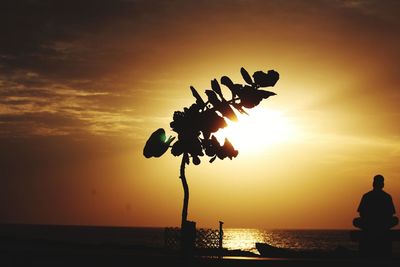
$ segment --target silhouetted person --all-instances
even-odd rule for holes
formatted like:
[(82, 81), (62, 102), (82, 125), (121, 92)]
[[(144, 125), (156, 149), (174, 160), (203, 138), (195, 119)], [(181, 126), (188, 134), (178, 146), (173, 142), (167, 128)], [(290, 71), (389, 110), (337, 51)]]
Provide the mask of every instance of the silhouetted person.
[(363, 230), (372, 231), (383, 231), (388, 230), (398, 224), (399, 221), (397, 217), (394, 216), (395, 212), (395, 208), (391, 196), (383, 190), (384, 184), (384, 177), (381, 175), (375, 175), (373, 181), (373, 190), (370, 191), (364, 194), (359, 205), (358, 210), (360, 217), (354, 219), (353, 224), (354, 226)]

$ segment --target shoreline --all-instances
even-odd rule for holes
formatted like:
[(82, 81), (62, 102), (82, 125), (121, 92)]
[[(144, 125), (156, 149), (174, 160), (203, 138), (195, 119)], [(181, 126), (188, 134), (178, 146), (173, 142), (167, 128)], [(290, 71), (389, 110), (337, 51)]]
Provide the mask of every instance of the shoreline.
[(68, 242), (58, 242), (43, 240), (25, 240), (2, 236), (0, 239), (0, 266), (118, 266), (216, 266), (317, 266), (338, 266), (342, 267), (351, 266), (400, 266), (400, 258), (394, 258), (385, 260), (373, 259), (365, 259), (357, 257), (347, 258), (268, 258), (249, 252), (237, 250), (231, 251), (227, 250), (223, 250), (223, 255), (216, 254), (217, 250), (207, 251), (185, 260), (178, 251), (173, 251), (162, 248), (155, 248), (143, 246), (122, 245), (110, 244), (83, 244)]
[[(118, 266), (220, 266), (305, 266), (338, 266), (343, 267), (352, 266), (400, 266), (400, 257), (384, 260), (363, 259), (359, 257), (337, 258), (327, 258), (309, 257), (305, 258), (285, 257), (276, 257), (270, 258), (261, 256), (252, 252), (238, 249), (196, 249), (196, 255), (185, 262), (178, 251), (161, 246), (154, 246), (146, 244), (139, 244), (132, 242), (132, 231), (126, 228), (134, 229), (134, 227), (100, 227), (102, 229), (115, 229), (111, 232), (97, 231), (99, 227), (84, 227), (83, 231), (78, 231), (81, 227), (65, 227), (69, 231), (62, 232), (64, 226), (32, 225), (0, 224), (0, 267), (17, 266)], [(96, 229), (95, 232), (89, 229)]]

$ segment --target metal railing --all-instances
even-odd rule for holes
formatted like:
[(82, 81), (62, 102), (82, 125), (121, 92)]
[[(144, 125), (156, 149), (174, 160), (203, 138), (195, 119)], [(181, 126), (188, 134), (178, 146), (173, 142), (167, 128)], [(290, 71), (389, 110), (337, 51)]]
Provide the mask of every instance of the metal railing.
[[(222, 240), (223, 236), (219, 230), (203, 228), (197, 229), (196, 230), (195, 248), (202, 248), (200, 249), (207, 248), (222, 248)], [(174, 250), (180, 250), (181, 246), (181, 229), (177, 227), (166, 227), (164, 233), (164, 244), (166, 248)]]

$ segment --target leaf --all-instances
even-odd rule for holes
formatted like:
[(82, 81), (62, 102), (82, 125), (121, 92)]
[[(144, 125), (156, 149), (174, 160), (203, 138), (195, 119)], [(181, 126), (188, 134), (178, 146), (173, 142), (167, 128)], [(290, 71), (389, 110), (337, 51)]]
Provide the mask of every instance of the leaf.
[(173, 140), (175, 140), (176, 137), (170, 136), (169, 136), (168, 140), (165, 141), (165, 144), (169, 146), (171, 145), (169, 144), (171, 144)]
[(255, 107), (255, 106), (259, 105), (262, 99), (263, 98), (257, 98), (251, 97), (253, 98), (242, 98), (240, 103), (242, 103), (240, 104), (244, 106), (243, 107), (250, 109)]
[(218, 111), (220, 111), (224, 117), (226, 117), (231, 120), (234, 121), (238, 121), (237, 115), (236, 115), (231, 107), (228, 102), (224, 101), (223, 101), (220, 106), (219, 105)]
[(243, 78), (246, 82), (247, 83), (250, 85), (253, 84), (253, 81), (246, 69), (242, 67), (240, 71), (241, 71), (241, 74)]
[(243, 89), (243, 86), (240, 84), (234, 84), (232, 91), (231, 89), (232, 93), (232, 94), (237, 95), (239, 95)]
[(216, 155), (212, 157), (209, 161), (210, 163), (214, 162), (217, 156)]
[(279, 73), (273, 70), (269, 70), (268, 73), (266, 73), (262, 71), (258, 71), (254, 72), (253, 76), (255, 83), (259, 85), (261, 87), (265, 87), (274, 86), (279, 79)]
[(202, 109), (205, 105), (205, 103), (197, 91), (193, 86), (190, 86), (190, 87), (192, 94), (196, 99), (196, 102)]
[(241, 107), (243, 106), (239, 103), (232, 103), (231, 105), (236, 109), (242, 114), (250, 115)]
[(167, 140), (165, 131), (162, 127), (153, 132), (147, 141), (143, 150), (143, 155), (147, 158), (155, 157), (159, 157), (163, 155), (168, 149), (170, 145), (170, 143), (176, 138), (171, 136)]
[(245, 85), (242, 90), (241, 90), (239, 95), (240, 99), (240, 103), (243, 107), (248, 108), (252, 108), (256, 106), (261, 102), (263, 98), (258, 93), (259, 89), (258, 91), (256, 88), (246, 85)]
[(200, 141), (198, 137), (194, 136), (190, 136), (192, 137), (186, 139), (184, 142), (184, 151), (189, 153), (193, 156), (203, 156), (202, 146)]
[(221, 88), (217, 80), (216, 79), (212, 79), (214, 80), (211, 80), (211, 86), (213, 91), (217, 93), (220, 97), (222, 99), (224, 99), (221, 89)]
[(215, 156), (216, 152), (216, 150), (211, 141), (212, 140), (207, 139), (203, 139), (203, 145), (206, 155), (210, 157)]
[(222, 147), (225, 153), (225, 155), (231, 159), (234, 157), (236, 157), (238, 155), (238, 151), (234, 149), (234, 148), (230, 141), (226, 138), (225, 137), (225, 141), (223, 146)]
[(269, 91), (261, 90), (257, 90), (257, 94), (264, 99), (267, 99), (268, 97), (276, 95), (276, 93)]
[(178, 141), (174, 143), (171, 149), (171, 153), (175, 156), (178, 156), (182, 154), (184, 149), (183, 148), (182, 142), (179, 139)]
[(218, 98), (215, 92), (211, 90), (206, 90), (205, 92), (208, 97), (208, 101), (215, 107), (218, 107), (219, 106), (221, 102)]
[(222, 115), (228, 118), (233, 121), (237, 121), (237, 117), (233, 110), (230, 106), (228, 102), (224, 99), (221, 102), (218, 98), (215, 92), (211, 90), (207, 90), (205, 91), (208, 97), (209, 102), (214, 106), (215, 110), (217, 110), (222, 113)]
[(234, 99), (239, 93), (242, 87), (242, 85), (240, 84), (234, 84), (230, 78), (226, 76), (223, 76), (221, 79), (221, 84), (225, 85), (231, 91), (232, 95), (232, 99)]
[(224, 77), (221, 77), (221, 84), (225, 85), (226, 86), (230, 89), (234, 86), (234, 84), (230, 78), (226, 76), (222, 76)]
[(200, 122), (199, 120), (200, 128), (202, 130), (204, 137), (204, 138), (208, 138), (211, 132), (212, 133), (217, 132), (219, 129), (224, 128), (227, 126), (225, 119), (218, 114), (217, 114), (215, 110), (207, 110), (203, 112), (202, 111)]
[(199, 165), (201, 162), (200, 158), (198, 156), (194, 156), (192, 159), (193, 164), (195, 165)]

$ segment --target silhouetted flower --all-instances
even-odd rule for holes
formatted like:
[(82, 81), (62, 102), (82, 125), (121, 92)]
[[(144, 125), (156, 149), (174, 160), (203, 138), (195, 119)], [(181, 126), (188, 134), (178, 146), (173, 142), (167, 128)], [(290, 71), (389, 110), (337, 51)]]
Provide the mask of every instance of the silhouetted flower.
[[(252, 108), (258, 105), (262, 100), (274, 95), (274, 92), (259, 90), (260, 87), (274, 86), (279, 78), (279, 74), (271, 69), (268, 73), (260, 71), (254, 72), (253, 79), (243, 67), (240, 71), (246, 83), (245, 85), (233, 83), (229, 77), (225, 76), (221, 77), (221, 84), (225, 86), (231, 91), (232, 97), (228, 101), (224, 96), (220, 85), (216, 79), (211, 80), (211, 90), (204, 90), (207, 97), (206, 103), (194, 87), (190, 86), (191, 92), (196, 101), (188, 108), (184, 106), (183, 111), (175, 111), (170, 126), (173, 131), (177, 133), (177, 140), (171, 145), (175, 137), (166, 138), (165, 130), (161, 128), (152, 133), (144, 148), (143, 153), (146, 158), (155, 157), (161, 157), (171, 146), (171, 153), (175, 156), (182, 156), (180, 172), (180, 177), (184, 191), (184, 195), (182, 212), (181, 231), (187, 223), (189, 192), (185, 174), (185, 165), (189, 165), (191, 160), (194, 165), (199, 165), (201, 161), (200, 157), (206, 155), (210, 158), (210, 164), (218, 158), (222, 160), (226, 158), (231, 159), (238, 156), (238, 152), (233, 146), (230, 141), (226, 138), (222, 147), (213, 133), (227, 126), (225, 119), (236, 121), (237, 117), (235, 109), (240, 113), (247, 114), (244, 108)], [(183, 240), (182, 246), (188, 246)], [(184, 238), (185, 231), (180, 232)]]
[(177, 141), (170, 146), (170, 145), (175, 138), (169, 137), (167, 141), (164, 129), (159, 129), (153, 133), (147, 142), (143, 153), (147, 158), (152, 157), (158, 157), (165, 153), (168, 148), (172, 146), (171, 153), (175, 156), (184, 155), (184, 163), (189, 164), (191, 156), (193, 164), (197, 165), (201, 162), (200, 157), (206, 155), (211, 157), (210, 162), (213, 162), (216, 158), (223, 159), (227, 157), (231, 159), (237, 156), (237, 152), (227, 138), (222, 146), (219, 143), (215, 136), (212, 134), (227, 126), (225, 118), (234, 121), (238, 120), (234, 109), (243, 114), (247, 114), (244, 108), (252, 108), (260, 104), (262, 100), (274, 95), (276, 93), (258, 89), (262, 87), (274, 86), (279, 78), (279, 74), (273, 70), (269, 70), (268, 73), (261, 71), (256, 71), (251, 78), (246, 69), (241, 68), (240, 73), (247, 84), (243, 85), (233, 83), (229, 77), (225, 76), (221, 77), (221, 84), (225, 86), (231, 91), (232, 95), (231, 99), (227, 100), (224, 96), (219, 83), (216, 79), (211, 80), (211, 90), (204, 90), (207, 97), (206, 103), (194, 87), (190, 86), (192, 94), (197, 101), (188, 108), (186, 107), (181, 111), (175, 111), (173, 115), (173, 121), (169, 124), (173, 131), (177, 133)]

